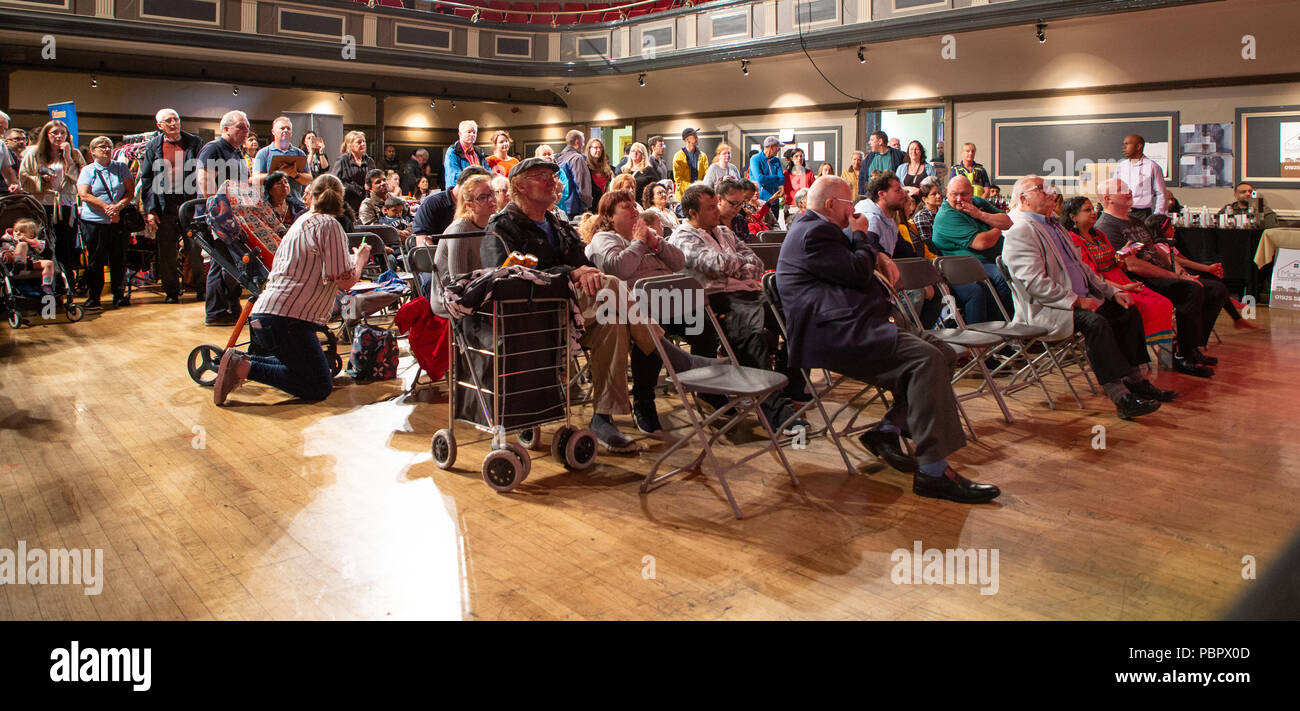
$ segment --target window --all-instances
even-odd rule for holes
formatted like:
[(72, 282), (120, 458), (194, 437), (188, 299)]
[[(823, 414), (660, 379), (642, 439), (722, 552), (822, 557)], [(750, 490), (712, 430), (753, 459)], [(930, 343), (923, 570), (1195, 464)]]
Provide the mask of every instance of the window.
[(749, 32), (748, 25), (748, 12), (714, 16), (712, 18), (711, 36), (714, 40), (723, 38), (748, 36)]
[(609, 40), (608, 36), (604, 35), (592, 35), (594, 36), (579, 37), (577, 41), (577, 55), (580, 57), (603, 57), (608, 54)]
[(343, 16), (315, 13), (310, 14), (281, 8), (279, 12), (279, 32), (285, 34), (294, 34), (340, 38), (344, 33), (344, 20)]
[(836, 20), (838, 16), (838, 0), (807, 0), (796, 3), (796, 24), (814, 24)]

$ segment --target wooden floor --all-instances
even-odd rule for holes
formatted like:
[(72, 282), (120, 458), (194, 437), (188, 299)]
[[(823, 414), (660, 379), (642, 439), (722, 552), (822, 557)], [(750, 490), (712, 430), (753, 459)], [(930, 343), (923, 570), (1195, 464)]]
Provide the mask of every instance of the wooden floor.
[[(50, 322), (0, 334), (0, 548), (103, 548), (105, 583), (98, 597), (66, 585), (0, 585), (0, 619), (967, 619), (1204, 619), (1217, 617), (1245, 588), (1242, 556), (1255, 556), (1261, 574), (1300, 521), (1300, 317), (1259, 310), (1265, 332), (1241, 333), (1221, 319), (1220, 375), (1208, 382), (1162, 371), (1158, 383), (1183, 393), (1177, 402), (1138, 422), (1121, 422), (1104, 396), (1085, 395), (1086, 409), (1045, 410), (1042, 396), (1025, 390), (1009, 402), (1018, 422), (1006, 426), (990, 401), (967, 406), (981, 438), (953, 457), (960, 471), (1004, 489), (996, 504), (974, 507), (918, 498), (910, 492), (910, 477), (881, 467), (854, 442), (850, 451), (864, 473), (847, 477), (827, 440), (789, 454), (803, 485), (794, 489), (770, 456), (732, 473), (733, 486), (747, 518), (735, 521), (712, 477), (682, 479), (642, 497), (637, 488), (659, 445), (634, 456), (601, 455), (593, 471), (572, 475), (543, 455), (520, 490), (505, 496), (490, 491), (477, 473), (485, 445), (461, 446), (457, 471), (438, 470), (428, 454), (431, 433), (446, 425), (446, 402), (404, 400), (398, 381), (355, 386), (345, 375), (322, 405), (292, 403), (260, 384), (245, 386), (223, 410), (185, 374), (184, 359), (195, 344), (224, 342), (227, 330), (201, 327), (202, 305), (163, 306), (158, 295), (138, 293), (133, 307), (90, 316), (82, 323)], [(977, 585), (904, 585), (891, 582), (892, 550), (983, 548), (999, 551), (998, 593), (981, 596)], [(1093, 449), (1094, 424), (1106, 427), (1106, 449)], [(415, 375), (404, 356), (402, 378)]]

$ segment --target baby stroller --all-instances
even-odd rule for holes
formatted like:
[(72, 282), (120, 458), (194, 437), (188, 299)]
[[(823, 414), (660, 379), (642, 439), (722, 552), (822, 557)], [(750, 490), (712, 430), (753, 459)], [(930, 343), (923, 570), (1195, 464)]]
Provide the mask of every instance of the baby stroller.
[[(214, 385), (221, 357), (225, 349), (247, 346), (250, 354), (266, 354), (258, 343), (239, 341), (256, 299), (265, 287), (280, 238), (280, 224), (256, 191), (247, 185), (227, 181), (214, 196), (206, 200), (200, 199), (187, 201), (179, 208), (179, 223), (186, 236), (196, 241), (210, 257), (214, 268), (223, 269), (250, 293), (224, 348), (209, 344), (197, 346), (188, 355), (187, 366), (191, 378), (202, 386)], [(337, 339), (331, 331), (321, 326), (317, 331), (334, 376), (342, 370), (342, 360), (337, 351)]]
[(84, 311), (81, 305), (74, 303), (74, 293), (63, 267), (57, 260), (52, 242), (53, 232), (48, 226), (45, 210), (39, 201), (27, 193), (11, 193), (0, 196), (0, 234), (21, 219), (32, 219), (38, 226), (38, 238), (46, 242), (43, 254), (31, 256), (55, 261), (54, 298), (47, 300), (40, 290), (41, 272), (20, 272), (11, 265), (0, 262), (0, 311), (4, 312), (11, 328), (18, 329), (23, 323), (22, 307), (41, 311), (42, 317), (52, 318), (61, 302), (68, 321), (77, 322), (83, 318)]
[[(489, 435), (474, 441), (493, 440), (492, 449), (483, 459), (481, 470), (484, 481), (497, 492), (510, 492), (530, 474), (532, 460), (526, 449), (542, 450), (540, 425), (563, 420), (550, 445), (551, 455), (571, 470), (583, 470), (593, 465), (598, 446), (593, 432), (568, 424), (570, 406), (567, 392), (570, 336), (570, 288), (564, 278), (546, 285), (512, 273), (483, 271), (480, 278), (468, 283), (466, 294), (490, 279), (490, 292), (466, 315), (451, 320), (452, 357), (447, 376), (449, 385), (449, 427), (435, 432), (431, 445), (434, 461), (442, 470), (453, 467), (458, 450), (454, 424), (458, 421)], [(507, 434), (516, 434), (519, 442), (506, 442)]]

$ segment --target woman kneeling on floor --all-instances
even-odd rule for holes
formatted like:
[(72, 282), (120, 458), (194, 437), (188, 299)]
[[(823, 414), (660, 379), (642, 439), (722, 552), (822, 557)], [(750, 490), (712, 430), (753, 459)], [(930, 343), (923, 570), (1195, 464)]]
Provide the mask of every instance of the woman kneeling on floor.
[(214, 402), (221, 406), (230, 392), (247, 380), (267, 384), (310, 402), (324, 400), (332, 391), (333, 377), (316, 332), (327, 323), (338, 293), (350, 289), (360, 278), (361, 270), (369, 259), (369, 245), (363, 244), (349, 257), (346, 235), (336, 218), (345, 208), (343, 185), (336, 176), (325, 174), (314, 179), (303, 195), (309, 212), (294, 223), (277, 250), (265, 290), (257, 300), (249, 321), (252, 338), (272, 356), (253, 355), (227, 348), (221, 359), (214, 388)]

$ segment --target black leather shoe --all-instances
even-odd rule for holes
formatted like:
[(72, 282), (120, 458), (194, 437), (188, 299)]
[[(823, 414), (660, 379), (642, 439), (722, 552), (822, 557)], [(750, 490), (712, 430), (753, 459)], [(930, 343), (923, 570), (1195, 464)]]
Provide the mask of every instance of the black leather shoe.
[(1217, 365), (1220, 361), (1215, 357), (1206, 355), (1198, 350), (1194, 350), (1192, 353), (1191, 359), (1195, 362), (1202, 365), (1212, 367)]
[(907, 454), (903, 448), (898, 435), (876, 429), (872, 429), (862, 434), (859, 439), (863, 446), (877, 457), (883, 460), (891, 467), (901, 472), (912, 473), (917, 472), (917, 464), (914, 458)]
[(1152, 413), (1160, 408), (1160, 401), (1142, 398), (1132, 391), (1122, 397), (1116, 405), (1118, 418), (1125, 420), (1132, 420), (1136, 417)]
[(164, 302), (166, 304), (179, 304), (180, 302), (179, 297), (170, 295), (165, 297)]
[(1214, 371), (1207, 366), (1201, 365), (1188, 358), (1183, 356), (1175, 355), (1173, 359), (1173, 369), (1177, 372), (1189, 375), (1196, 377), (1209, 378), (1214, 376)]
[(973, 482), (958, 474), (949, 466), (943, 476), (933, 477), (916, 474), (913, 480), (913, 491), (917, 496), (945, 499), (961, 503), (975, 504), (988, 502), (1000, 495), (1000, 490), (997, 486)]
[(634, 402), (632, 409), (633, 416), (637, 427), (642, 433), (649, 434), (654, 434), (663, 430), (657, 414), (656, 408), (653, 401), (649, 402)]
[(1154, 400), (1161, 402), (1170, 402), (1177, 398), (1178, 394), (1176, 391), (1159, 389), (1149, 381), (1144, 379), (1135, 384), (1126, 384), (1130, 392), (1143, 399)]

